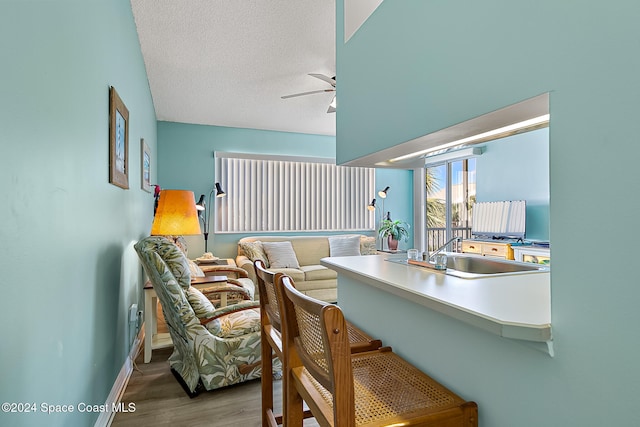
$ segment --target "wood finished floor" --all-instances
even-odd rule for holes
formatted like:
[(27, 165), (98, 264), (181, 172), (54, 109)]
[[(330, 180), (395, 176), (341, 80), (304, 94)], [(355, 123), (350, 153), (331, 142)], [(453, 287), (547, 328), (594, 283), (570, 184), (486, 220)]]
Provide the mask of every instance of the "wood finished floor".
[[(135, 403), (136, 412), (117, 413), (111, 425), (117, 427), (136, 426), (134, 427), (148, 426), (197, 427), (201, 426), (218, 427), (257, 427), (261, 425), (261, 385), (259, 379), (212, 391), (204, 392), (193, 399), (189, 398), (170, 371), (168, 359), (172, 352), (172, 348), (153, 350), (151, 363), (144, 364), (142, 350), (136, 359), (135, 367), (121, 400), (124, 404)], [(274, 381), (274, 412), (280, 413), (282, 401), (282, 381)], [(158, 321), (158, 331), (162, 332), (166, 331), (160, 310)], [(317, 423), (313, 418), (304, 421), (304, 427), (318, 427)]]
[[(141, 356), (137, 358), (136, 364), (139, 370), (134, 370), (121, 401), (126, 404), (135, 403), (135, 412), (117, 413), (111, 425), (119, 427), (134, 426), (194, 426), (226, 426), (260, 426), (260, 414), (261, 400), (260, 379), (212, 391), (202, 393), (193, 399), (189, 398), (170, 371), (169, 364), (167, 360), (173, 350), (169, 348), (154, 350), (151, 362), (145, 365)], [(281, 380), (274, 383), (275, 405), (281, 408)]]

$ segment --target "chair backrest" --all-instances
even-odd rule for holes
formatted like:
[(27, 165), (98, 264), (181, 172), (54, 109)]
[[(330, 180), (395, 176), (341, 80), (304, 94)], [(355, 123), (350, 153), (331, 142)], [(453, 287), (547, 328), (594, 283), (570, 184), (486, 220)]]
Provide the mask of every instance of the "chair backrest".
[[(339, 307), (307, 296), (296, 290), (290, 278), (284, 275), (277, 278), (283, 293), (282, 315), (283, 321), (283, 341), (287, 340), (290, 353), (291, 368), (295, 370), (297, 362), (304, 367), (316, 381), (332, 395), (332, 409), (326, 408), (320, 412), (333, 411), (334, 419), (349, 420), (355, 423), (354, 387), (351, 360), (351, 352), (346, 321)], [(319, 414), (313, 414), (318, 418)]]
[(134, 245), (142, 265), (160, 301), (169, 331), (179, 335), (186, 341), (186, 326), (192, 322), (199, 323), (191, 306), (185, 294), (186, 289), (190, 287), (191, 281), (190, 270), (184, 254), (173, 242), (161, 236), (151, 236), (142, 239)]
[[(142, 239), (134, 245), (144, 269), (160, 301), (166, 323), (175, 348), (180, 354), (184, 365), (191, 367), (188, 371), (197, 373), (197, 366), (193, 346), (189, 338), (188, 327), (197, 327), (200, 323), (185, 295), (185, 291), (190, 285), (190, 269), (184, 254), (172, 241), (160, 236), (151, 236)], [(184, 378), (188, 385), (194, 389), (198, 379), (195, 374), (192, 378)]]
[(282, 273), (274, 273), (267, 270), (261, 260), (256, 260), (254, 263), (259, 290), (261, 308), (267, 315), (270, 323), (278, 332), (282, 333), (282, 327), (280, 311), (277, 294), (275, 289), (277, 277), (282, 275)]

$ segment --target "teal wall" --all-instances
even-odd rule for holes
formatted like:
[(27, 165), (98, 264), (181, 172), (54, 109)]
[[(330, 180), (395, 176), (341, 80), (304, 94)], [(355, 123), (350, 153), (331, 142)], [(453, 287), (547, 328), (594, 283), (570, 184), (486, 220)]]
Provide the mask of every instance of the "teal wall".
[(549, 240), (549, 218), (550, 214), (549, 199), (549, 159), (548, 128), (508, 137), (493, 141), (485, 145), (483, 155), (476, 157), (477, 173), (476, 179), (477, 187), (477, 201), (484, 202), (507, 200), (526, 200), (526, 239)]
[[(376, 204), (380, 208), (376, 213), (377, 225), (380, 221), (380, 214), (385, 215), (387, 211), (391, 213), (391, 219), (403, 221), (410, 225), (409, 232), (410, 236), (408, 240), (399, 242), (398, 249), (405, 250), (414, 247), (413, 222), (413, 172), (408, 170), (386, 169), (376, 169)], [(378, 191), (383, 189), (388, 186), (390, 187), (387, 193), (387, 198), (383, 201), (377, 194)], [(384, 242), (384, 249), (388, 249), (387, 242)], [(384, 212), (381, 211), (384, 203)], [(380, 242), (377, 247), (380, 248)]]
[[(184, 189), (193, 190), (197, 198), (201, 194), (209, 195), (214, 183), (215, 172), (214, 151), (334, 158), (335, 154), (335, 137), (294, 133), (165, 122), (158, 122), (158, 183), (163, 188)], [(389, 195), (389, 201), (397, 200), (399, 204), (397, 210), (398, 214), (410, 219), (411, 208), (407, 201), (407, 190), (400, 190), (406, 183), (407, 171), (377, 171), (376, 182), (398, 182), (397, 190)], [(220, 257), (234, 257), (237, 253), (237, 240), (250, 234), (237, 233), (213, 234), (213, 223), (209, 240), (209, 251)], [(186, 236), (189, 247), (189, 256), (195, 258), (204, 252), (203, 236)], [(406, 188), (410, 189), (410, 181)], [(383, 178), (379, 178), (381, 172)], [(250, 233), (256, 235), (261, 233)]]
[(197, 194), (209, 194), (214, 184), (214, 151), (246, 153), (257, 153), (279, 155), (293, 155), (331, 158), (335, 157), (335, 137), (282, 132), (189, 124), (159, 121), (157, 125), (158, 133), (158, 183), (163, 188), (190, 189)]
[[(554, 358), (533, 350), (524, 357), (519, 343), (487, 337), (479, 330), (472, 340), (444, 317), (433, 313), (417, 320), (424, 325), (415, 339), (430, 343), (435, 355), (423, 354), (419, 365), (468, 398), (479, 401), (481, 425), (496, 427), (640, 425), (640, 415), (628, 409), (635, 406), (640, 373), (635, 367), (640, 345), (637, 330), (640, 319), (635, 252), (622, 244), (638, 240), (637, 216), (640, 200), (633, 192), (637, 185), (638, 133), (640, 56), (634, 54), (640, 34), (640, 4), (631, 0), (618, 0), (606, 3), (545, 0), (532, 3), (507, 0), (469, 1), (419, 0), (385, 1), (347, 44), (343, 44), (343, 0), (337, 1), (337, 69), (340, 97), (336, 149), (339, 162), (345, 162), (549, 91), (551, 118), (549, 133), (550, 238), (553, 243), (551, 280), (553, 333), (556, 353)], [(598, 258), (613, 246), (617, 247), (615, 269)], [(522, 158), (522, 169), (526, 169), (527, 159)]]
[[(39, 404), (104, 404), (129, 353), (136, 330), (127, 323), (127, 309), (133, 302), (143, 306), (140, 265), (131, 245), (149, 231), (152, 217), (152, 196), (140, 189), (140, 138), (145, 138), (155, 159), (156, 143), (156, 120), (129, 0), (55, 1), (2, 1), (0, 17), (0, 124), (2, 153), (0, 157), (0, 264), (2, 363), (0, 370), (0, 402), (27, 402)], [(108, 86), (114, 85), (130, 112), (129, 191), (108, 184)], [(34, 414), (0, 413), (0, 426), (92, 426), (99, 414), (78, 412), (49, 415), (38, 412)]]

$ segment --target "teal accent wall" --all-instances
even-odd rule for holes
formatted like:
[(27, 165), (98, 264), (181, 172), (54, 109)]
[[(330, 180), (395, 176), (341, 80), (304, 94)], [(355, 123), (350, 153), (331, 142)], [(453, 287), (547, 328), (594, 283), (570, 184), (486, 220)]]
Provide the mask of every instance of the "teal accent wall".
[(493, 141), (485, 145), (483, 155), (476, 157), (477, 173), (476, 177), (477, 189), (477, 202), (488, 202), (506, 200), (526, 200), (526, 239), (549, 240), (549, 217), (550, 213), (549, 200), (549, 132), (547, 128), (534, 131), (508, 137)]
[[(480, 425), (500, 427), (639, 425), (640, 415), (628, 410), (635, 405), (640, 375), (635, 360), (640, 348), (637, 330), (640, 318), (635, 252), (623, 243), (637, 241), (640, 233), (636, 226), (640, 200), (633, 192), (638, 187), (637, 160), (640, 155), (638, 113), (640, 56), (634, 54), (640, 34), (640, 3), (624, 0), (607, 3), (545, 0), (532, 3), (505, 0), (471, 1), (432, 1), (412, 0), (384, 2), (346, 45), (343, 41), (343, 0), (337, 0), (337, 72), (340, 97), (336, 146), (338, 162), (344, 162), (455, 124), (542, 93), (550, 92), (549, 163), (549, 237), (552, 242), (551, 305), (555, 358), (529, 348), (524, 358), (520, 343), (485, 337), (480, 330), (472, 341), (447, 319), (430, 323), (431, 316), (412, 319), (409, 312), (395, 311), (396, 315), (405, 315), (416, 339), (430, 343), (435, 355), (424, 354), (420, 366), (446, 384), (455, 384), (458, 393), (480, 404)], [(599, 258), (613, 246), (617, 247), (614, 267)]]
[(197, 194), (209, 194), (214, 184), (214, 151), (245, 153), (257, 153), (277, 155), (292, 155), (331, 158), (335, 158), (335, 137), (251, 129), (189, 124), (160, 121), (157, 125), (158, 133), (158, 168), (159, 172), (158, 181), (162, 188), (191, 189)]
[[(129, 0), (53, 1), (3, 1), (0, 16), (0, 124), (2, 152), (0, 158), (0, 264), (2, 363), (0, 370), (0, 402), (36, 403), (38, 413), (0, 413), (0, 426), (91, 426), (101, 414), (84, 412), (42, 414), (40, 404), (104, 404), (132, 347), (136, 331), (127, 321), (128, 307), (134, 303), (143, 308), (141, 269), (132, 245), (149, 232), (152, 216), (153, 196), (140, 188), (140, 138), (144, 138), (156, 158), (156, 120)], [(109, 86), (114, 85), (130, 112), (129, 191), (109, 184), (108, 128)], [(151, 170), (155, 181), (156, 167), (155, 160)]]
[[(158, 183), (163, 188), (184, 189), (193, 190), (197, 198), (201, 194), (208, 196), (214, 185), (215, 170), (214, 151), (260, 154), (300, 156), (333, 158), (335, 154), (335, 137), (328, 136), (249, 129), (177, 123), (160, 121), (158, 125)], [(376, 169), (377, 191), (387, 185), (392, 185), (394, 189), (389, 196), (387, 205), (392, 211), (392, 216), (410, 222), (412, 209), (411, 194), (411, 173), (403, 170), (388, 170)], [(209, 251), (220, 257), (235, 257), (237, 253), (237, 240), (249, 235), (258, 235), (266, 233), (235, 233), (215, 234), (211, 226), (209, 240)], [(195, 258), (204, 252), (204, 240), (201, 236), (185, 236), (189, 247), (189, 257)], [(402, 242), (402, 247), (412, 244), (412, 239), (408, 242)], [(315, 235), (337, 234), (319, 232)], [(362, 234), (374, 235), (373, 230)], [(300, 233), (280, 233), (286, 235)]]

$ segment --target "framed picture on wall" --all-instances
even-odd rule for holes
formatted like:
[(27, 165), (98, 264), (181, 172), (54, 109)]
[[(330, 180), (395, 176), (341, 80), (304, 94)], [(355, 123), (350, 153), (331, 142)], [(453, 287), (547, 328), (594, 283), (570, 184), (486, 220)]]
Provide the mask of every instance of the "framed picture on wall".
[(150, 175), (150, 170), (151, 156), (150, 149), (141, 137), (141, 185), (142, 189), (148, 192), (151, 192)]
[(109, 110), (109, 182), (124, 189), (129, 189), (128, 176), (128, 144), (129, 122), (129, 114), (128, 110), (117, 93), (114, 87), (110, 87), (109, 98), (110, 109)]

